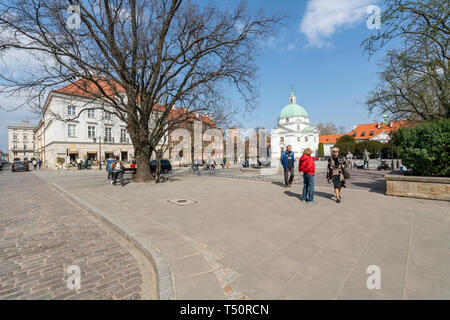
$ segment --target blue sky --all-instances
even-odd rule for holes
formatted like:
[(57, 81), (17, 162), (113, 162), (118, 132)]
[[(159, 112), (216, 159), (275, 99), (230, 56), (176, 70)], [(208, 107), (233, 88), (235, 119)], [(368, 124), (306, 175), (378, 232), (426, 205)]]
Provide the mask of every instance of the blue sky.
[[(257, 110), (236, 119), (247, 129), (258, 127), (274, 128), (281, 109), (287, 104), (292, 85), (297, 96), (297, 102), (307, 110), (312, 124), (332, 121), (337, 127), (344, 126), (348, 131), (355, 124), (379, 121), (380, 116), (376, 114), (370, 115), (364, 105), (357, 102), (363, 101), (376, 82), (378, 69), (377, 64), (381, 53), (377, 54), (369, 61), (359, 43), (376, 30), (369, 30), (366, 25), (367, 14), (366, 10), (369, 5), (377, 4), (381, 5), (382, 1), (374, 0), (248, 0), (251, 11), (263, 5), (268, 13), (281, 10), (289, 14), (283, 29), (272, 39), (265, 41), (260, 54), (256, 59), (259, 70), (258, 81), (260, 94)], [(7, 126), (25, 120), (36, 123), (39, 117), (25, 109), (12, 112), (0, 111), (0, 150), (7, 151)], [(5, 104), (6, 98), (0, 96), (0, 103)]]

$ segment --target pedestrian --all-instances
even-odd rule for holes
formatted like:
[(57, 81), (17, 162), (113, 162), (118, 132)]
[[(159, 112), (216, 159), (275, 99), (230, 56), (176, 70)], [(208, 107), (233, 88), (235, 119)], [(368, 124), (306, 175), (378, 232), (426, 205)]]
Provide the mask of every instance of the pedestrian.
[(39, 158), (38, 161), (38, 167), (40, 171), (42, 164), (42, 162)]
[(106, 170), (108, 173), (108, 177), (107, 179), (111, 181), (111, 185), (113, 182), (112, 165), (112, 164), (114, 161), (114, 159), (109, 156), (109, 157), (106, 161)]
[(35, 159), (34, 158), (32, 162), (34, 170), (38, 169), (37, 168), (37, 160)]
[(342, 187), (346, 188), (345, 183), (345, 178), (344, 174), (345, 166), (345, 159), (343, 155), (339, 155), (339, 148), (335, 147), (332, 150), (332, 156), (328, 160), (328, 171), (327, 176), (328, 182), (333, 182), (335, 193), (337, 199), (336, 202), (339, 203), (341, 202), (341, 191)]
[(111, 164), (113, 177), (113, 181), (112, 184), (115, 185), (118, 178), (120, 180), (121, 186), (124, 186), (123, 175), (124, 170), (124, 166), (123, 162), (119, 159), (119, 156), (115, 156), (115, 161)]
[(353, 155), (349, 149), (346, 156), (347, 165), (347, 169), (348, 168), (352, 169), (353, 167)]
[(363, 156), (363, 169), (365, 169), (369, 170), (369, 166), (370, 154), (367, 149), (364, 149)]
[(194, 165), (194, 171), (199, 171), (199, 167), (198, 160), (195, 160)]
[(294, 173), (295, 159), (294, 152), (292, 152), (292, 147), (288, 144), (286, 151), (283, 152), (281, 158), (281, 163), (283, 166), (284, 170), (285, 186), (290, 188), (292, 187), (292, 183), (294, 179)]
[(82, 161), (80, 158), (78, 160), (77, 158), (78, 170), (82, 170)]
[(304, 151), (302, 156), (299, 161), (299, 171), (303, 176), (304, 185), (303, 187), (302, 198), (301, 200), (311, 204), (315, 204), (314, 197), (314, 183), (315, 167), (315, 163), (311, 156), (312, 152), (311, 148), (304, 149)]

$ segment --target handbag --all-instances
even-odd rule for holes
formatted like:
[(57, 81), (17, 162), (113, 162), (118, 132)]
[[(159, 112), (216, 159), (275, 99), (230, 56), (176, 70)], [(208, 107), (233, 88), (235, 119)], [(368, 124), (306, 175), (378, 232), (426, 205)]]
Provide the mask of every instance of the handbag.
[(345, 179), (350, 179), (350, 172), (347, 168), (343, 168), (343, 174)]

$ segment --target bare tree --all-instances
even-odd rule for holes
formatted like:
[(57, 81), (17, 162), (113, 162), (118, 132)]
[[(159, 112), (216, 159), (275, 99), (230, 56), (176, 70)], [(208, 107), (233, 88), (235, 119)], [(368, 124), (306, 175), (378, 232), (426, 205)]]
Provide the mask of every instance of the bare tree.
[[(233, 9), (181, 0), (20, 0), (16, 1), (0, 0), (0, 53), (18, 49), (31, 52), (39, 63), (39, 72), (18, 76), (1, 74), (0, 93), (9, 94), (28, 94), (28, 100), (42, 106), (41, 99), (49, 89), (62, 84), (73, 83), (79, 90), (87, 93), (93, 99), (107, 102), (114, 116), (125, 122), (135, 149), (137, 164), (137, 181), (147, 181), (151, 179), (149, 161), (158, 144), (172, 126), (185, 121), (187, 117), (197, 112), (224, 113), (220, 101), (229, 96), (229, 91), (235, 89), (243, 99), (245, 108), (252, 109), (256, 94), (255, 87), (256, 68), (253, 61), (260, 40), (273, 33), (282, 19), (281, 15), (266, 16), (262, 9), (253, 15), (248, 12), (245, 1), (238, 2)], [(80, 29), (67, 22), (67, 5), (79, 6)], [(170, 118), (171, 112), (176, 105), (189, 111)]]
[(390, 49), (382, 62), (383, 71), (380, 72), (380, 81), (376, 88), (370, 93), (366, 103), (370, 111), (389, 112), (394, 119), (440, 120), (450, 117), (449, 47), (450, 43), (450, 6), (447, 0), (386, 0), (381, 20), (383, 25), (380, 31), (366, 39), (362, 44), (366, 53), (372, 55), (392, 40), (399, 40), (400, 49)]
[(331, 122), (329, 122), (325, 124), (319, 122), (318, 126), (317, 126), (320, 132), (320, 135), (325, 135), (336, 134), (338, 133), (338, 129), (337, 129), (335, 124)]

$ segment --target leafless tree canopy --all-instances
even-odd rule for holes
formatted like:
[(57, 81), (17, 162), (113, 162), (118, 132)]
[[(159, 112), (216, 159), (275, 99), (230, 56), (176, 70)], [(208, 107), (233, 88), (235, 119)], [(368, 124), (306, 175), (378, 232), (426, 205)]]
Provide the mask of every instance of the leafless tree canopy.
[(362, 43), (365, 51), (371, 55), (394, 39), (399, 41), (398, 49), (390, 49), (382, 62), (383, 69), (380, 73), (380, 81), (376, 88), (371, 92), (366, 102), (370, 111), (376, 110), (382, 113), (389, 112), (394, 119), (438, 120), (450, 117), (449, 47), (450, 43), (450, 6), (448, 0), (385, 0), (386, 7), (381, 17), (382, 27), (379, 33), (371, 36)]
[[(27, 94), (30, 101), (43, 105), (39, 101), (50, 88), (84, 79), (79, 89), (88, 92), (95, 99), (105, 99), (113, 108), (113, 113), (127, 124), (129, 133), (135, 148), (138, 164), (138, 176), (143, 180), (149, 180), (148, 160), (155, 147), (167, 131), (171, 112), (174, 106), (186, 108), (190, 112), (204, 112), (225, 120), (230, 110), (230, 90), (234, 88), (243, 97), (245, 108), (252, 108), (255, 95), (255, 84), (256, 69), (253, 61), (259, 41), (274, 32), (281, 19), (279, 15), (267, 17), (262, 10), (253, 15), (248, 12), (246, 2), (242, 1), (229, 8), (221, 8), (213, 3), (202, 5), (194, 1), (178, 0), (84, 0), (77, 1), (47, 0), (0, 0), (0, 54), (16, 49), (30, 51), (39, 63), (38, 72), (18, 76), (6, 74), (1, 75), (0, 92), (4, 94)], [(81, 28), (69, 29), (67, 9), (69, 5), (78, 5), (80, 9)], [(164, 106), (160, 111), (151, 131), (149, 125), (158, 105)], [(177, 120), (172, 118), (169, 123), (176, 126)], [(183, 121), (188, 114), (184, 114), (178, 121)]]

